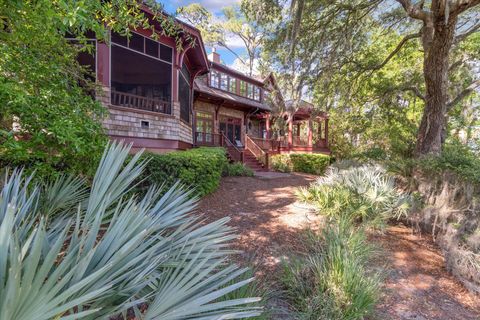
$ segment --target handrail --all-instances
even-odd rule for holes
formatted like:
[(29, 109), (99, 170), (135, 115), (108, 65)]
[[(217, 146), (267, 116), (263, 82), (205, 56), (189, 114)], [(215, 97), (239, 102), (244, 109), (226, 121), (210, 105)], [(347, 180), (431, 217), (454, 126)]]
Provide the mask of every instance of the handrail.
[(257, 145), (264, 150), (272, 150), (273, 148), (273, 143), (274, 139), (266, 139), (255, 137), (249, 136), (251, 140), (253, 140), (255, 143)]
[(265, 152), (249, 135), (245, 135), (245, 145), (246, 149), (252, 153), (256, 158), (262, 162), (264, 166), (268, 169), (269, 165), (269, 161), (268, 152)]
[[(230, 140), (225, 134), (224, 132), (221, 132), (222, 138), (223, 136), (223, 141), (225, 141), (227, 143), (227, 151), (234, 160), (243, 163), (244, 161), (243, 151), (239, 150)], [(236, 152), (232, 153), (230, 149), (228, 147), (231, 147)]]

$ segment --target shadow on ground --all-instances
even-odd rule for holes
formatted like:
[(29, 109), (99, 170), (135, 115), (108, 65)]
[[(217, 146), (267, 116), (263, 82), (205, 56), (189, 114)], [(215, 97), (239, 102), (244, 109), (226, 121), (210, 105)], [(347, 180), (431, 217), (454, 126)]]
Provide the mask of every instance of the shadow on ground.
[[(308, 185), (315, 180), (316, 176), (295, 174), (267, 179), (263, 177), (230, 177), (222, 179), (218, 192), (203, 198), (197, 211), (209, 220), (215, 220), (227, 216), (231, 217), (230, 225), (236, 228), (240, 238), (233, 243), (234, 248), (244, 252), (236, 257), (238, 263), (257, 267), (257, 275), (263, 283), (267, 283), (272, 290), (279, 290), (276, 284), (278, 280), (280, 261), (288, 257), (288, 253), (302, 251), (303, 247), (301, 239), (302, 230), (321, 228), (322, 220), (311, 207), (297, 203), (294, 191), (299, 187)], [(374, 237), (373, 241), (385, 249), (381, 263), (387, 265), (389, 271), (385, 283), (385, 291), (374, 318), (380, 320), (458, 320), (462, 319), (469, 320), (480, 320), (480, 300), (470, 294), (445, 270), (443, 258), (429, 240), (412, 234), (409, 228), (399, 226), (389, 228), (384, 235)], [(292, 319), (286, 312), (271, 319)], [(286, 308), (280, 299), (275, 303)], [(282, 297), (276, 291), (274, 297)]]

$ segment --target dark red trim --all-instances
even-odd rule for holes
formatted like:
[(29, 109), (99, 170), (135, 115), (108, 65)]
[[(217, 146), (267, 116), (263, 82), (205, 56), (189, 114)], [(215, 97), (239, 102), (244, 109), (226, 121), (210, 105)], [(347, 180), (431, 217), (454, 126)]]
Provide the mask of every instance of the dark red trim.
[(97, 78), (100, 83), (105, 86), (110, 87), (110, 49), (108, 44), (102, 42), (98, 42), (97, 45)]
[(116, 141), (122, 141), (128, 144), (133, 143), (132, 147), (137, 150), (144, 148), (150, 151), (161, 151), (186, 150), (192, 148), (192, 144), (177, 140), (158, 139), (121, 136), (111, 135), (109, 138)]

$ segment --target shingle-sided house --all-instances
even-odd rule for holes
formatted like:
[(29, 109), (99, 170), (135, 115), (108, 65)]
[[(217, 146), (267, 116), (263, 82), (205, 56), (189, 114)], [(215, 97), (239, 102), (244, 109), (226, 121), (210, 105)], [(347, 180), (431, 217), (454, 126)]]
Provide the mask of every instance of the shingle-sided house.
[[(214, 51), (208, 57), (199, 30), (177, 20), (189, 38), (183, 42), (181, 51), (177, 49), (175, 39), (162, 35), (160, 25), (155, 25), (158, 31), (157, 39), (152, 38), (151, 30), (133, 29), (129, 38), (111, 32), (110, 43), (96, 42), (95, 58), (85, 55), (80, 57), (81, 63), (90, 64), (102, 89), (97, 96), (108, 109), (108, 116), (103, 123), (111, 139), (133, 143), (133, 150), (145, 149), (159, 153), (175, 150), (183, 150), (198, 146), (225, 146), (233, 160), (242, 161), (257, 169), (262, 168), (256, 159), (269, 153), (294, 152), (328, 152), (327, 114), (310, 120), (310, 109), (304, 108), (298, 111), (284, 136), (272, 138), (270, 124), (273, 118), (267, 96), (274, 86), (273, 75), (263, 79), (248, 76), (222, 64), (219, 55)], [(301, 140), (301, 123), (307, 124), (307, 140)], [(315, 133), (311, 122), (323, 121), (324, 127), (318, 125)], [(149, 11), (145, 8), (147, 16)]]

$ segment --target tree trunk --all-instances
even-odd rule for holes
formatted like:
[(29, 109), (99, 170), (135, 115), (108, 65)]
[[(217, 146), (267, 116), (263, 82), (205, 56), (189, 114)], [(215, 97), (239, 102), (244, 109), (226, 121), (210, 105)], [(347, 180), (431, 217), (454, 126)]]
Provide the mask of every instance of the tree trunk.
[(442, 138), (447, 122), (448, 84), (449, 54), (454, 39), (457, 17), (451, 17), (446, 23), (444, 15), (436, 16), (431, 26), (425, 25), (422, 30), (422, 42), (424, 50), (424, 75), (426, 88), (425, 103), (425, 107), (417, 137), (416, 155), (420, 157), (429, 154), (440, 154), (442, 147)]

